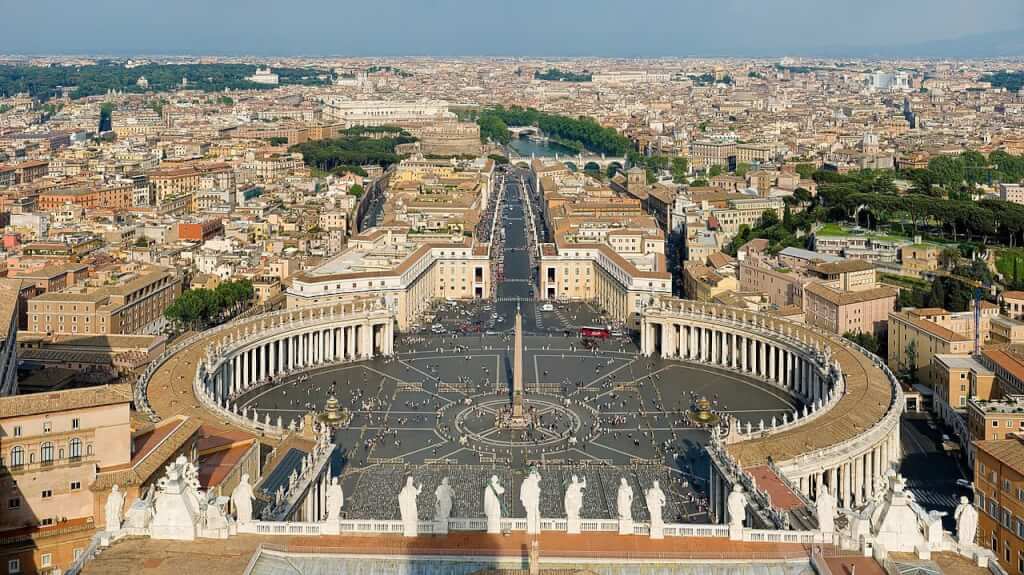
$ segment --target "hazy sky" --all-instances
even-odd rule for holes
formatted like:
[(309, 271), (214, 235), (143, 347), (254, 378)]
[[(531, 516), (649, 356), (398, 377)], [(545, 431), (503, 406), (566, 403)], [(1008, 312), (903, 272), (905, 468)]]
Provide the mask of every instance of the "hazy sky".
[(769, 56), (885, 52), (893, 47), (931, 43), (953, 53), (964, 48), (935, 42), (959, 37), (1024, 28), (1024, 2), (1017, 0), (413, 0), (0, 0), (0, 53), (217, 54), (282, 55), (373, 55), (676, 56), (699, 55)]

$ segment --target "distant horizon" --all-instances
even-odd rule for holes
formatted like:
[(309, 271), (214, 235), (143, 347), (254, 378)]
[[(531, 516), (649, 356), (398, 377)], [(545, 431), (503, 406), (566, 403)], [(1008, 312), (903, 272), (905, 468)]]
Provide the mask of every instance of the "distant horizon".
[(1024, 3), (1017, 0), (900, 0), (862, 0), (854, 5), (840, 0), (774, 0), (768, 8), (751, 0), (721, 0), (710, 6), (701, 0), (643, 0), (629, 4), (607, 0), (519, 0), (515, 3), (483, 0), (377, 0), (373, 2), (306, 0), (285, 4), (263, 0), (179, 1), (171, 5), (148, 0), (100, 0), (84, 3), (68, 3), (63, 0), (36, 0), (30, 3), (13, 3), (0, 10), (0, 54), (24, 57), (73, 57), (386, 58), (682, 59), (687, 58), (953, 59), (1024, 58)]

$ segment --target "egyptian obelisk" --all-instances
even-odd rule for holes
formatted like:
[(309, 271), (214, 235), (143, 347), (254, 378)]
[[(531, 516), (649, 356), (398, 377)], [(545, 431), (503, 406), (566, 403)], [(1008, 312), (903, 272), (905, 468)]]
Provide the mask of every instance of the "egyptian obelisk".
[(516, 423), (524, 422), (523, 403), (524, 390), (523, 379), (523, 362), (522, 317), (519, 306), (517, 305), (515, 320), (514, 335), (514, 353), (513, 376), (512, 401), (512, 420)]

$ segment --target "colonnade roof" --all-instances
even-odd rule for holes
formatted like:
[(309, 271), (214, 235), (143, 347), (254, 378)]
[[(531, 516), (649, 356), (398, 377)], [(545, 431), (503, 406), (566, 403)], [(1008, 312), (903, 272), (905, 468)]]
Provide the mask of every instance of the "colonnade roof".
[(837, 360), (846, 382), (846, 392), (830, 410), (809, 422), (782, 432), (729, 445), (727, 449), (744, 467), (766, 464), (770, 456), (778, 464), (805, 454), (853, 440), (884, 418), (893, 399), (893, 389), (885, 373), (866, 356), (841, 345), (832, 344), (833, 359)]
[[(245, 327), (255, 325), (259, 330), (261, 315), (248, 320), (244, 320), (220, 332), (198, 340), (167, 359), (151, 376), (147, 389), (147, 397), (151, 408), (162, 419), (183, 415), (196, 417), (203, 422), (224, 426), (235, 427), (213, 412), (203, 407), (194, 393), (193, 384), (198, 366), (204, 358), (207, 346), (225, 343), (229, 336), (235, 341), (244, 336)], [(310, 312), (318, 314), (320, 309), (328, 310), (333, 307), (341, 314), (359, 312), (361, 305), (372, 300), (360, 300), (360, 301), (291, 310), (296, 314), (302, 312), (306, 318)], [(190, 334), (184, 334), (182, 338), (187, 338)]]
[(784, 431), (727, 445), (727, 450), (744, 467), (768, 464), (769, 459), (780, 464), (805, 454), (853, 440), (883, 419), (888, 412), (895, 392), (885, 372), (868, 356), (856, 350), (837, 335), (825, 335), (804, 325), (744, 310), (680, 300), (663, 300), (664, 308), (648, 308), (654, 315), (651, 319), (656, 322), (673, 316), (674, 308), (691, 309), (721, 317), (756, 323), (765, 329), (799, 339), (812, 346), (816, 342), (821, 349), (829, 348), (833, 360), (838, 362), (846, 383), (846, 392), (830, 410), (808, 422)]

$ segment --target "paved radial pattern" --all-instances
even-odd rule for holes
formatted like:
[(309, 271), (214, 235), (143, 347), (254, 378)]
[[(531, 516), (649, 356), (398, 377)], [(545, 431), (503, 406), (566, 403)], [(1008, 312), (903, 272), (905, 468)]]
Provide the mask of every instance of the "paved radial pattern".
[[(447, 474), (457, 490), (465, 489), (463, 516), (478, 516), (476, 486), (495, 472), (514, 488), (507, 491), (508, 504), (516, 509), (518, 480), (530, 465), (540, 465), (543, 475), (556, 477), (579, 472), (591, 479), (592, 517), (614, 516), (614, 481), (627, 476), (639, 494), (657, 478), (670, 487), (676, 521), (704, 521), (702, 491), (708, 465), (702, 451), (708, 432), (689, 423), (686, 414), (697, 398), (707, 397), (718, 410), (755, 425), (796, 409), (797, 401), (781, 389), (733, 372), (698, 365), (640, 357), (632, 343), (610, 342), (595, 351), (581, 349), (578, 340), (555, 335), (526, 337), (524, 358), (525, 406), (536, 422), (527, 429), (508, 429), (497, 425), (502, 411), (510, 404), (511, 356), (509, 336), (489, 336), (408, 337), (399, 339), (400, 353), (392, 359), (367, 361), (318, 371), (241, 397), (240, 406), (252, 406), (273, 419), (298, 420), (308, 409), (321, 409), (332, 390), (353, 416), (349, 426), (338, 430), (336, 440), (342, 451), (335, 471), (345, 478), (347, 515), (360, 518), (397, 516), (397, 493), (407, 474), (424, 483), (420, 513), (428, 518), (433, 500), (433, 486)], [(560, 514), (561, 480), (552, 480), (546, 496), (551, 514)], [(638, 506), (635, 516), (642, 517), (645, 511)]]

